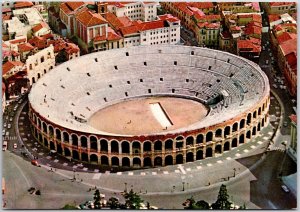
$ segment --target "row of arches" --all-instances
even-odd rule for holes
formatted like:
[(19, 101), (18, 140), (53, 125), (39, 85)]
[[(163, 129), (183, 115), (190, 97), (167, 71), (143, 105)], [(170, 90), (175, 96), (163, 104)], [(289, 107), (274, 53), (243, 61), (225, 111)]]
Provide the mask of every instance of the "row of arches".
[(49, 66), (51, 67), (47, 70), (48, 69), (45, 69), (42, 71), (35, 73), (35, 76), (32, 76), (30, 80), (30, 83), (31, 85), (35, 83), (44, 75), (52, 69), (53, 69), (53, 66)]
[(160, 154), (152, 154), (153, 156), (149, 157), (149, 154), (132, 155), (130, 157), (118, 154), (108, 154), (104, 155), (101, 153), (89, 152), (71, 148), (63, 143), (58, 143), (52, 140), (48, 141), (47, 137), (46, 137), (39, 133), (35, 130), (34, 136), (38, 139), (38, 141), (48, 148), (52, 150), (56, 150), (58, 154), (60, 154), (66, 157), (71, 157), (75, 160), (90, 163), (102, 165), (116, 166), (133, 167), (144, 167), (163, 166), (179, 164), (183, 163), (192, 162), (196, 160), (200, 160), (206, 158), (213, 157), (217, 154), (221, 154), (234, 148), (235, 148), (252, 139), (252, 136), (256, 136), (259, 131), (264, 127), (265, 123), (264, 119), (256, 125), (251, 129), (242, 134), (237, 136), (230, 140), (223, 142), (212, 143), (206, 146), (202, 146), (197, 148), (193, 148), (187, 149), (186, 153), (184, 152), (176, 152)]
[[(186, 136), (188, 137), (179, 136), (174, 139), (168, 139), (164, 141), (158, 140), (154, 141), (146, 141), (142, 142), (138, 141), (134, 141), (130, 142), (125, 140), (120, 141), (103, 139), (98, 140), (96, 136), (90, 136), (89, 138), (85, 136), (81, 136), (80, 140), (76, 134), (71, 134), (71, 136), (66, 132), (61, 133), (59, 129), (54, 130), (52, 126), (47, 127), (44, 121), (41, 125), (42, 125), (42, 132), (48, 129), (47, 133), (44, 133), (45, 136), (54, 140), (65, 143), (71, 146), (78, 148), (85, 148), (91, 151), (98, 152), (106, 153), (131, 154), (139, 154), (144, 152), (161, 151), (165, 152), (172, 151), (177, 151), (190, 148), (196, 146), (200, 144), (204, 145), (210, 142), (217, 140), (218, 136), (223, 135), (218, 131), (222, 130), (217, 129), (214, 136), (212, 131), (209, 131), (206, 135), (202, 134), (198, 134), (197, 136)], [(262, 118), (259, 125), (259, 129), (265, 125), (266, 114), (265, 118)], [(228, 128), (225, 127), (225, 133)], [(226, 137), (221, 140), (228, 139)]]

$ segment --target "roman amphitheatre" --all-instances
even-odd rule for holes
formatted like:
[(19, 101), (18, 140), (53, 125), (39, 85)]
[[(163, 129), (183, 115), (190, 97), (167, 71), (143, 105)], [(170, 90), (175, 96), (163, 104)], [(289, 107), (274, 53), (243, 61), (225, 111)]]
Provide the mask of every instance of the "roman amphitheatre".
[(98, 52), (80, 57), (57, 66), (33, 85), (29, 97), (29, 115), (32, 125), (33, 134), (39, 142), (48, 148), (66, 157), (70, 157), (77, 161), (105, 166), (114, 166), (135, 168), (165, 166), (185, 163), (216, 156), (244, 144), (254, 138), (269, 122), (268, 113), (270, 101), (270, 91), (268, 79), (257, 64), (243, 58), (221, 51), (203, 48), (175, 45), (141, 46)]

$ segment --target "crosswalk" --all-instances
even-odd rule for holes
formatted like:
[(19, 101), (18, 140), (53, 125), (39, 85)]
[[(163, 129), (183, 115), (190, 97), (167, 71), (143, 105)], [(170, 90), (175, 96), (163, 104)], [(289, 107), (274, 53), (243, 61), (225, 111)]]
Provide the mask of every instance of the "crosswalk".
[(277, 147), (273, 145), (272, 145), (268, 147), (268, 151), (277, 151), (284, 152), (285, 151), (284, 147)]

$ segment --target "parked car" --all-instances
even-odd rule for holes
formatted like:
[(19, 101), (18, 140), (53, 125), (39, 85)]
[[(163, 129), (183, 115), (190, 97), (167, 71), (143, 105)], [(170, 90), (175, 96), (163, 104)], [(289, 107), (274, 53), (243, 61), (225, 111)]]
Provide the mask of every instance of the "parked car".
[(283, 124), (284, 127), (287, 127), (288, 126), (287, 121), (284, 121)]
[(8, 124), (8, 129), (12, 128), (11, 127), (11, 124)]
[(286, 185), (282, 185), (281, 188), (285, 191), (283, 192), (289, 193), (290, 192), (287, 186)]
[(37, 160), (32, 160), (31, 163), (32, 165), (37, 166), (39, 165)]
[(276, 84), (274, 82), (273, 86), (274, 88), (278, 88)]
[(13, 148), (16, 149), (17, 149), (17, 145), (18, 144), (14, 143)]
[(266, 60), (265, 64), (268, 65), (269, 64), (269, 60)]

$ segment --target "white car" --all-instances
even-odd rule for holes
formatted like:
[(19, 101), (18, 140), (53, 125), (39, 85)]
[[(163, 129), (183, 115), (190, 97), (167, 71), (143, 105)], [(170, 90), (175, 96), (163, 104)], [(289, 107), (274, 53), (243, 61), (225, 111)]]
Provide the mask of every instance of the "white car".
[(269, 64), (269, 60), (266, 60), (265, 64), (268, 65)]
[(16, 149), (17, 149), (17, 145), (18, 144), (14, 143), (13, 148)]
[(11, 124), (8, 124), (8, 129), (12, 128), (11, 127)]
[(289, 190), (286, 185), (282, 185), (281, 188), (285, 191), (283, 192), (289, 193)]
[(12, 117), (8, 120), (11, 122), (12, 121)]
[(274, 89), (275, 88), (278, 88), (276, 84), (273, 84)]

